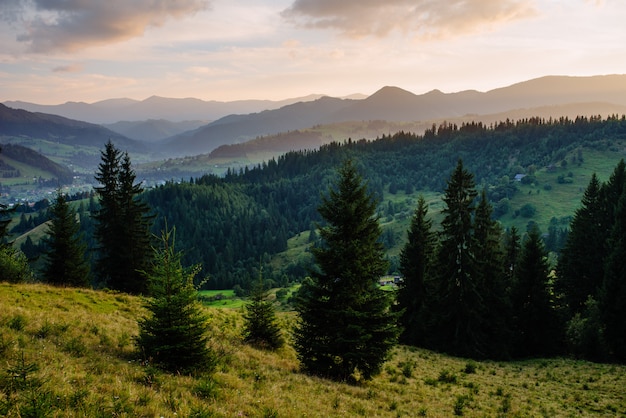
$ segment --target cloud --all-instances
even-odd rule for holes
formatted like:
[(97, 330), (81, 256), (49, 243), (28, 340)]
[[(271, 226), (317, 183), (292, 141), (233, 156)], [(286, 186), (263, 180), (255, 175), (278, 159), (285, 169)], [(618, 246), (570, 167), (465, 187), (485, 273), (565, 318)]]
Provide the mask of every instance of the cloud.
[(72, 64), (54, 67), (51, 72), (58, 73), (76, 73), (80, 72), (84, 69), (84, 65), (79, 63), (74, 63)]
[(370, 36), (385, 37), (395, 31), (427, 39), (448, 38), (489, 29), (495, 25), (519, 19), (528, 18), (537, 15), (533, 0), (451, 0), (447, 1), (427, 0), (341, 0), (295, 0), (291, 6), (282, 12), (283, 17), (302, 27), (334, 30), (350, 37), (359, 37)]
[(17, 40), (28, 44), (31, 52), (41, 52), (62, 51), (71, 52), (93, 46), (118, 42), (142, 35), (147, 28), (161, 26), (169, 19), (188, 16), (208, 8), (211, 0), (67, 0), (3, 0), (0, 4), (0, 17), (6, 21), (12, 20), (14, 25), (17, 24), (22, 32), (17, 35)]

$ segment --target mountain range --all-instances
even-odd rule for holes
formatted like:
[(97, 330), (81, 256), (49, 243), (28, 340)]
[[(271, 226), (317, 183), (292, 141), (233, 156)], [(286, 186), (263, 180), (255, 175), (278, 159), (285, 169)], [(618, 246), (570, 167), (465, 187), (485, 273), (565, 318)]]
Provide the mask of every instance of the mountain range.
[(611, 76), (575, 77), (549, 76), (482, 93), (477, 91), (467, 91), (447, 94), (436, 90), (420, 95), (395, 87), (384, 87), (367, 98), (359, 100), (325, 97), (309, 102), (300, 102), (277, 109), (245, 115), (230, 115), (195, 130), (165, 140), (164, 145), (166, 152), (181, 155), (208, 153), (222, 145), (240, 143), (263, 136), (345, 121), (362, 121), (383, 120), (393, 122), (429, 121), (459, 118), (473, 119), (495, 114), (506, 119), (506, 112), (527, 113), (532, 116), (553, 117), (567, 116), (573, 110), (582, 115), (626, 113), (626, 75), (609, 75)]
[(132, 122), (153, 119), (157, 120), (162, 119), (174, 122), (194, 120), (212, 121), (230, 114), (247, 114), (269, 109), (276, 109), (292, 103), (313, 100), (323, 96), (319, 94), (313, 94), (308, 96), (277, 101), (263, 100), (243, 100), (227, 102), (217, 101), (206, 101), (194, 98), (168, 98), (153, 96), (141, 101), (125, 98), (103, 100), (94, 103), (76, 102), (68, 102), (56, 105), (43, 105), (19, 101), (10, 101), (4, 102), (5, 106), (36, 112), (54, 114), (74, 119), (100, 124), (110, 124), (122, 121)]
[(68, 145), (80, 145), (101, 147), (105, 143), (110, 140), (120, 147), (131, 151), (147, 151), (146, 147), (140, 141), (135, 141), (99, 125), (66, 118), (58, 115), (31, 112), (20, 109), (16, 109), (0, 104), (0, 136), (11, 137), (25, 137), (56, 141)]
[[(0, 109), (0, 135), (42, 137), (78, 143), (83, 141), (100, 146), (110, 138), (124, 149), (152, 152), (168, 157), (209, 153), (221, 146), (242, 143), (267, 136), (307, 129), (315, 126), (352, 121), (418, 122), (426, 128), (430, 122), (479, 120), (487, 123), (499, 120), (538, 116), (546, 118), (564, 116), (626, 114), (626, 74), (585, 77), (547, 76), (484, 92), (472, 90), (446, 94), (436, 89), (424, 94), (415, 94), (397, 87), (388, 86), (367, 97), (338, 98), (316, 95), (281, 101), (253, 100), (229, 102), (204, 101), (197, 99), (170, 99), (154, 97), (141, 101), (126, 99), (112, 99), (91, 104), (70, 102), (54, 106), (37, 105), (20, 102), (7, 102)], [(106, 127), (40, 112), (44, 110), (85, 120), (109, 122)], [(282, 144), (279, 149), (288, 149), (290, 144)]]

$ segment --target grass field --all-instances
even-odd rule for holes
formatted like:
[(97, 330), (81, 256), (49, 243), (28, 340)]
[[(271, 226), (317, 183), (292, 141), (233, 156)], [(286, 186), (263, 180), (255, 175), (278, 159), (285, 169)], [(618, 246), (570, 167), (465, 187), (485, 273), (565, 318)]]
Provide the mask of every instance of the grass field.
[(245, 304), (245, 300), (234, 295), (234, 290), (199, 290), (199, 297), (203, 305), (212, 307), (225, 308), (241, 308)]
[[(537, 359), (515, 362), (476, 361), (451, 357), (421, 349), (398, 346), (383, 367), (382, 373), (369, 382), (353, 385), (332, 382), (299, 373), (295, 351), (288, 345), (275, 353), (257, 350), (242, 343), (241, 332), (243, 321), (240, 310), (205, 308), (210, 320), (207, 326), (213, 348), (219, 359), (218, 369), (212, 375), (195, 377), (165, 374), (143, 363), (132, 341), (138, 331), (136, 319), (145, 314), (141, 299), (121, 294), (34, 285), (0, 285), (0, 416), (105, 417), (411, 417), (419, 416), (438, 417), (460, 416), (475, 417), (551, 417), (624, 416), (626, 412), (626, 367), (565, 359)], [(278, 313), (285, 330), (294, 322), (293, 313)]]

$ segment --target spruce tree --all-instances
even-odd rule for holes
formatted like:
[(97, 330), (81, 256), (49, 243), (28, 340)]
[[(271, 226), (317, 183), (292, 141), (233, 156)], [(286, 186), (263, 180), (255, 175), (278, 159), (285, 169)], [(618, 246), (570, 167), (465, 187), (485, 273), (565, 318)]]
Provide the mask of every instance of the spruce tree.
[(89, 266), (85, 258), (86, 246), (80, 234), (80, 227), (76, 219), (76, 213), (70, 206), (61, 192), (58, 190), (51, 212), (51, 219), (46, 232), (47, 236), (44, 241), (46, 245), (46, 260), (43, 272), (43, 278), (48, 283), (56, 285), (65, 285), (77, 287), (88, 286), (90, 281), (89, 274)]
[(149, 315), (139, 321), (139, 334), (136, 340), (137, 345), (145, 359), (170, 372), (189, 374), (198, 374), (210, 372), (215, 364), (215, 357), (208, 345), (209, 340), (206, 332), (207, 318), (198, 301), (197, 292), (194, 286), (193, 279), (199, 269), (198, 267), (184, 269), (181, 264), (181, 254), (175, 250), (175, 230), (161, 232), (161, 248), (154, 250), (155, 254), (153, 264), (148, 274), (148, 279), (151, 298), (147, 299), (146, 305)]
[(445, 204), (440, 246), (437, 258), (437, 292), (434, 296), (435, 322), (432, 329), (435, 348), (457, 355), (463, 355), (473, 357), (485, 357), (486, 337), (483, 331), (485, 325), (483, 315), (484, 306), (480, 288), (479, 269), (474, 253), (476, 246), (473, 230), (473, 218), (475, 207), (476, 190), (473, 175), (464, 168), (460, 159), (449, 180), (443, 200)]
[(105, 146), (105, 150), (101, 152), (101, 159), (95, 179), (100, 185), (94, 188), (98, 195), (99, 201), (99, 208), (91, 213), (97, 223), (94, 235), (98, 243), (98, 256), (96, 260), (96, 272), (100, 281), (114, 288), (116, 284), (120, 280), (119, 276), (124, 267), (121, 263), (120, 256), (122, 249), (118, 244), (122, 230), (121, 211), (118, 199), (120, 163), (121, 153), (110, 140)]
[(594, 172), (581, 200), (582, 206), (576, 211), (572, 220), (566, 244), (561, 253), (558, 265), (556, 287), (558, 292), (562, 294), (572, 316), (583, 311), (587, 300), (590, 296), (596, 299), (604, 277), (604, 260), (606, 252), (607, 227), (602, 227), (605, 210), (605, 204), (602, 200), (600, 182)]
[(244, 319), (244, 341), (259, 348), (276, 349), (280, 348), (284, 343), (280, 326), (278, 322), (272, 302), (268, 300), (268, 291), (264, 289), (262, 278), (260, 273), (260, 278), (258, 283), (253, 287), (251, 297), (251, 302), (245, 306)]
[(432, 229), (432, 220), (427, 218), (428, 207), (424, 197), (420, 194), (408, 233), (408, 239), (400, 254), (400, 271), (404, 279), (399, 286), (397, 298), (397, 310), (401, 311), (400, 323), (402, 327), (401, 342), (412, 345), (420, 345), (424, 344), (428, 320), (427, 316), (428, 312), (425, 305), (428, 299), (432, 270), (436, 244), (436, 236)]
[[(626, 184), (626, 164), (623, 158), (621, 159), (610, 176), (608, 181), (604, 183), (601, 189), (600, 194), (602, 209), (602, 220), (599, 228), (605, 233), (605, 237), (608, 239), (612, 232), (616, 216), (617, 206), (621, 195)], [(609, 248), (604, 249), (609, 250)]]
[(139, 199), (143, 190), (140, 184), (135, 184), (135, 174), (131, 166), (128, 154), (120, 151), (109, 141), (101, 154), (102, 160), (95, 178), (101, 185), (94, 188), (98, 192), (100, 207), (94, 215), (96, 222), (95, 236), (98, 243), (98, 258), (96, 262), (96, 271), (100, 280), (109, 288), (132, 293), (146, 293), (146, 281), (140, 272), (149, 266), (151, 256), (149, 234), (152, 221), (148, 206)]
[(609, 251), (605, 266), (605, 274), (599, 298), (600, 313), (604, 326), (604, 334), (606, 342), (612, 355), (620, 362), (626, 362), (626, 264), (624, 260), (626, 253), (626, 186), (625, 184), (614, 213), (615, 219), (608, 247)]
[(339, 179), (323, 198), (318, 210), (327, 224), (319, 229), (321, 245), (312, 249), (317, 268), (312, 274), (311, 280), (303, 281), (296, 310), (300, 317), (294, 333), (295, 346), (303, 371), (340, 381), (367, 380), (378, 373), (390, 350), (395, 345), (399, 332), (397, 325), (398, 315), (390, 310), (392, 294), (380, 289), (378, 282), (387, 269), (383, 246), (379, 241), (381, 229), (376, 216), (376, 202), (352, 162), (348, 159), (339, 170)]
[(146, 282), (141, 272), (146, 270), (150, 264), (152, 254), (150, 229), (154, 217), (149, 214), (151, 208), (139, 197), (143, 191), (140, 183), (135, 182), (136, 176), (131, 164), (129, 155), (126, 151), (122, 157), (119, 176), (119, 200), (121, 212), (121, 217), (124, 227), (123, 233), (119, 238), (125, 251), (120, 254), (123, 263), (126, 267), (125, 279), (119, 283), (118, 289), (132, 293), (145, 293), (147, 289)]
[(515, 284), (512, 297), (516, 337), (515, 338), (515, 354), (522, 357), (552, 355), (556, 353), (561, 342), (561, 337), (557, 316), (551, 298), (551, 290), (549, 286), (549, 269), (546, 251), (538, 228), (532, 228), (524, 242), (518, 266)]
[(492, 217), (493, 209), (488, 201), (486, 192), (483, 188), (480, 199), (475, 211), (474, 228), (474, 240), (475, 246), (474, 255), (477, 265), (477, 272), (476, 279), (482, 300), (482, 308), (483, 316), (482, 321), (484, 325), (481, 331), (485, 336), (484, 354), (492, 358), (508, 356), (508, 347), (510, 343), (510, 307), (507, 299), (504, 263), (504, 256), (500, 243), (502, 232), (500, 226)]

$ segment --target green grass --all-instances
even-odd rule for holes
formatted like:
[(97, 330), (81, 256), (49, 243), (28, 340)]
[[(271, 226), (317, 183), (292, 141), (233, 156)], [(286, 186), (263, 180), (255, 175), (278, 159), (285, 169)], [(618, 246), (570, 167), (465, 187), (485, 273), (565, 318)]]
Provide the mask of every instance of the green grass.
[(203, 305), (213, 307), (238, 309), (245, 305), (246, 301), (243, 299), (236, 296), (233, 290), (199, 290), (199, 297)]
[[(243, 320), (241, 310), (205, 308), (209, 320), (207, 330), (219, 359), (217, 370), (213, 375), (193, 377), (165, 374), (143, 363), (132, 342), (138, 331), (136, 319), (145, 314), (141, 299), (122, 294), (35, 285), (0, 284), (0, 415), (9, 417), (32, 416), (82, 417), (87, 416), (151, 417), (232, 416), (323, 417), (363, 416), (372, 417), (448, 417), (458, 415), (470, 417), (521, 417), (624, 416), (626, 412), (626, 366), (594, 363), (567, 359), (541, 359), (511, 362), (473, 361), (399, 345), (374, 380), (356, 385), (340, 384), (299, 373), (296, 354), (289, 344), (277, 352), (266, 352), (243, 344), (241, 334)], [(285, 331), (294, 323), (294, 313), (278, 313)], [(39, 415), (27, 414), (32, 407), (39, 407)]]

